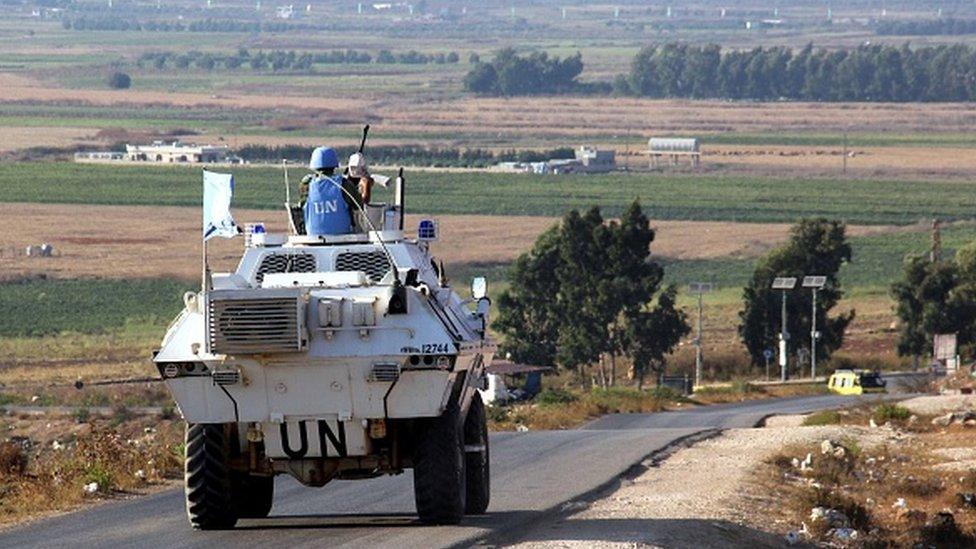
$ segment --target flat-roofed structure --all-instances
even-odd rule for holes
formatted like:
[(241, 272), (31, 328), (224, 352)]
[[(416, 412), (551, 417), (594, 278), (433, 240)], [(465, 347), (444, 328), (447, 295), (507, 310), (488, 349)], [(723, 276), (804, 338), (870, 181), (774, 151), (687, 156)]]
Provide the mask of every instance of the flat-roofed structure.
[(697, 168), (700, 163), (701, 153), (699, 139), (693, 138), (651, 137), (648, 142), (648, 154), (650, 158), (650, 168), (659, 167), (664, 162), (671, 166), (677, 165), (682, 157), (689, 158), (692, 166)]

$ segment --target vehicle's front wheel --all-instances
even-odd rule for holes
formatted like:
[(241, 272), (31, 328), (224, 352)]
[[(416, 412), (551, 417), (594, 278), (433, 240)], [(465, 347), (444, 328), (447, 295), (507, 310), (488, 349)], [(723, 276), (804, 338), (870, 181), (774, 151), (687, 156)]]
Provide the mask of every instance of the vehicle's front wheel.
[(240, 518), (264, 518), (268, 516), (273, 505), (274, 487), (274, 476), (257, 476), (244, 473), (234, 473), (233, 480), (233, 497)]
[(460, 413), (457, 402), (452, 401), (440, 417), (426, 420), (419, 434), (413, 457), (415, 501), (421, 521), (431, 524), (456, 524), (460, 522), (465, 512), (466, 480), (465, 472), (464, 441)]
[(229, 428), (222, 424), (187, 424), (185, 432), (185, 499), (188, 518), (193, 528), (203, 530), (212, 530), (233, 528), (238, 519), (232, 499), (232, 475), (228, 462), (229, 452)]
[(466, 483), (466, 514), (484, 514), (489, 504), (490, 494), (489, 443), (485, 409), (480, 394), (475, 394), (465, 421), (464, 432)]

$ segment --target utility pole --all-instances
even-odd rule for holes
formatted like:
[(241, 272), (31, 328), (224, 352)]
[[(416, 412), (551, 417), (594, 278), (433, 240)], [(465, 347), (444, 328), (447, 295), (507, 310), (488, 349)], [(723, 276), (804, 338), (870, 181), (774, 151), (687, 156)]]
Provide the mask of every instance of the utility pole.
[(848, 135), (845, 131), (843, 138), (843, 174), (845, 175), (847, 174), (848, 152)]
[(821, 335), (817, 328), (817, 291), (823, 289), (826, 283), (827, 277), (820, 275), (804, 276), (801, 286), (812, 289), (812, 305), (811, 328), (810, 336), (811, 338), (811, 379), (816, 378), (816, 369), (817, 343)]
[(695, 376), (695, 387), (701, 386), (701, 378), (703, 362), (702, 345), (703, 305), (703, 294), (711, 292), (714, 288), (713, 283), (694, 282), (689, 285), (691, 293), (697, 293), (698, 299), (698, 312), (696, 336), (694, 342), (696, 349)]
[(787, 314), (787, 292), (795, 288), (797, 281), (797, 277), (775, 277), (772, 284), (772, 289), (782, 291), (781, 330), (779, 334), (779, 361), (781, 369), (781, 381), (786, 381), (787, 375), (788, 353), (788, 342), (790, 335), (788, 331)]

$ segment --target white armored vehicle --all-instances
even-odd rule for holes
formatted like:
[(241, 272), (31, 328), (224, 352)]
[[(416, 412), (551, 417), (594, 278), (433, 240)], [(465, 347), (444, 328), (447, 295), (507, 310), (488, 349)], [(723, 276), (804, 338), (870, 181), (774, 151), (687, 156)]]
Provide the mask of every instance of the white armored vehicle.
[(463, 300), (449, 287), (429, 252), (430, 241), (436, 238), (436, 224), (422, 220), (416, 238), (408, 238), (403, 229), (403, 176), (397, 178), (394, 205), (368, 204), (360, 211), (371, 230), (332, 236), (250, 234), (241, 260), (235, 272), (205, 276), (204, 290), (184, 296), (185, 307), (168, 330), (153, 359), (186, 421), (185, 506), (193, 528), (228, 529), (240, 519), (266, 517), (272, 507), (275, 475), (288, 474), (307, 486), (322, 486), (334, 479), (361, 479), (413, 469), (416, 508), (422, 522), (453, 525), (466, 514), (484, 514), (489, 502), (489, 450), (484, 407), (479, 393), (495, 348), (485, 332), (489, 305), (482, 278), (474, 280), (471, 299)]

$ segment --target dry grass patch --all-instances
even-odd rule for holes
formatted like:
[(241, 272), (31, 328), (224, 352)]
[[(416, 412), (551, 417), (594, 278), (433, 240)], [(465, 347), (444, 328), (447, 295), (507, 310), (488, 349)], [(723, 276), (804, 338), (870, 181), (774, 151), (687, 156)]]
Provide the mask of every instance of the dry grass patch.
[(650, 390), (641, 390), (631, 387), (613, 387), (608, 389), (596, 388), (586, 392), (573, 389), (549, 388), (540, 393), (533, 402), (502, 406), (492, 406), (488, 408), (489, 425), (492, 430), (558, 430), (578, 427), (587, 421), (609, 413), (642, 413), (663, 411), (670, 406), (679, 406), (684, 399), (668, 389)]
[(0, 423), (7, 438), (0, 445), (0, 524), (9, 524), (42, 514), (72, 509), (86, 503), (148, 491), (170, 479), (178, 478), (182, 469), (182, 422), (152, 418), (129, 419), (125, 421), (101, 420), (92, 422), (46, 418), (36, 419), (5, 418)]
[(93, 128), (61, 127), (47, 127), (42, 129), (34, 127), (2, 126), (0, 130), (0, 152), (8, 152), (35, 147), (69, 147), (81, 144), (92, 140), (97, 130)]
[[(769, 498), (762, 513), (769, 513), (777, 523), (790, 525), (816, 543), (861, 547), (959, 547), (976, 545), (976, 508), (968, 499), (976, 503), (976, 472), (962, 474), (940, 466), (948, 461), (946, 449), (976, 444), (976, 429), (959, 425), (943, 428), (934, 427), (928, 418), (913, 418), (906, 408), (892, 403), (808, 416), (806, 424), (838, 423), (845, 425), (864, 425), (872, 418), (876, 424), (890, 423), (892, 427), (872, 429), (851, 428), (848, 435), (830, 443), (791, 445), (770, 457), (757, 473), (757, 484)], [(881, 441), (864, 442), (867, 433), (884, 437)], [(844, 528), (858, 532), (852, 537)]]
[[(6, 266), (2, 277), (13, 278), (42, 272), (57, 279), (92, 276), (115, 278), (171, 277), (194, 280), (199, 277), (199, 209), (182, 207), (77, 205), (0, 203), (0, 218), (5, 219), (5, 231), (0, 237), (0, 257)], [(559, 220), (546, 217), (437, 215), (443, 237), (434, 247), (435, 254), (449, 265), (507, 263), (530, 248), (539, 234)], [(674, 221), (652, 221), (658, 233), (651, 249), (656, 256), (683, 259), (706, 259), (720, 257), (755, 257), (786, 240), (789, 228), (786, 224)], [(210, 245), (211, 266), (216, 270), (234, 270), (242, 250), (242, 240), (216, 239)], [(280, 211), (239, 209), (234, 212), (239, 224), (264, 221), (272, 232), (285, 232), (286, 218)], [(49, 242), (55, 246), (56, 258), (25, 257), (22, 250), (28, 245)], [(848, 228), (850, 236), (862, 236), (910, 229), (881, 226), (853, 226)], [(420, 216), (408, 216), (407, 227), (414, 227)]]

